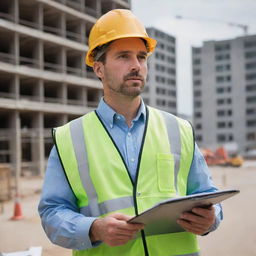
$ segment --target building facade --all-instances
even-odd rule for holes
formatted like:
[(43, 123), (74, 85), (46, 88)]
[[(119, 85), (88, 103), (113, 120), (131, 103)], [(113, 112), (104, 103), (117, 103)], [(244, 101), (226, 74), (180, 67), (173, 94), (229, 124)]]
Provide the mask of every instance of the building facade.
[(85, 65), (84, 60), (86, 52), (88, 48), (87, 43), (89, 32), (98, 17), (114, 8), (123, 8), (130, 9), (130, 0), (0, 0), (0, 163), (9, 163), (18, 176), (27, 170), (31, 171), (35, 174), (43, 174), (46, 161), (53, 143), (51, 137), (51, 128), (61, 125), (95, 108), (102, 94), (101, 84), (95, 76), (91, 69)]
[(147, 84), (142, 95), (145, 103), (153, 107), (156, 107), (165, 111), (169, 112), (173, 114), (177, 114), (176, 81), (176, 42), (175, 38), (155, 28), (146, 28), (149, 36), (157, 40), (157, 45), (154, 53), (149, 57), (148, 72), (148, 77)]
[(256, 149), (256, 35), (240, 37), (231, 40), (215, 41), (205, 41), (202, 47), (192, 47), (193, 84), (194, 100), (194, 123), (196, 138), (200, 146), (205, 147), (211, 147), (215, 148), (221, 145), (229, 144), (237, 145), (239, 152), (243, 154), (251, 150)]

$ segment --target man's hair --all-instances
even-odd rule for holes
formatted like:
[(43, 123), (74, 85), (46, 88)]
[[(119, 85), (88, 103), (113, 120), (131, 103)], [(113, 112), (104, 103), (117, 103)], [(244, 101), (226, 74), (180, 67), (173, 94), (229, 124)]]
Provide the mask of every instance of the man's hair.
[(110, 42), (109, 42), (100, 46), (99, 46), (94, 49), (92, 54), (93, 54), (94, 61), (102, 62), (104, 65), (106, 60), (106, 55), (108, 48), (113, 41), (112, 41)]

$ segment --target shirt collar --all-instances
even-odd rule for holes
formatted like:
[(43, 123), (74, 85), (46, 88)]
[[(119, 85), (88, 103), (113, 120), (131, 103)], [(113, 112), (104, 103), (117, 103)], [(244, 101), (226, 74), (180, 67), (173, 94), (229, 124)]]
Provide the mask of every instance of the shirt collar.
[[(103, 96), (100, 101), (96, 110), (100, 117), (104, 122), (104, 123), (108, 125), (112, 128), (114, 124), (114, 120), (116, 115), (120, 115), (115, 111), (105, 102)], [(141, 103), (138, 111), (136, 117), (132, 120), (135, 121), (136, 121), (140, 119), (145, 122), (146, 118), (146, 107), (141, 97)]]

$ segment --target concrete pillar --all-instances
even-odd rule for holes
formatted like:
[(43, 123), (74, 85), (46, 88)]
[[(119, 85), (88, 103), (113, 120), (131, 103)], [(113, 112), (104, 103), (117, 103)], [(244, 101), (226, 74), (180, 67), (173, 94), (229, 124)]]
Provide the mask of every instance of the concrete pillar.
[(67, 103), (68, 97), (67, 93), (68, 95), (67, 90), (67, 84), (65, 83), (64, 82), (60, 88), (61, 88), (60, 95), (58, 96), (60, 96), (62, 100), (61, 99), (62, 104), (66, 105)]
[(84, 86), (84, 88), (82, 88), (82, 96), (83, 106), (87, 106), (88, 102), (87, 101), (87, 90)]
[(65, 13), (61, 13), (60, 21), (61, 35), (61, 36), (66, 38), (66, 15)]
[(60, 64), (61, 65), (62, 73), (66, 73), (67, 71), (66, 72), (67, 66), (67, 57), (66, 48), (64, 47), (61, 48)]
[(20, 79), (19, 75), (15, 74), (14, 79), (14, 89), (13, 94), (14, 92), (14, 98), (17, 100), (19, 100), (20, 96)]
[(11, 122), (11, 133), (12, 131), (11, 138), (11, 146), (12, 152), (11, 161), (14, 167), (15, 186), (16, 194), (20, 194), (20, 186), (21, 166), (21, 137), (20, 122), (20, 118), (19, 111), (17, 110), (15, 110), (12, 115)]
[(98, 0), (96, 3), (96, 7), (97, 17), (100, 17), (101, 15), (101, 0)]
[(86, 11), (85, 10), (85, 4), (84, 0), (80, 0), (80, 7), (82, 12)]
[(13, 1), (14, 15), (14, 21), (15, 23), (19, 23), (19, 0), (15, 0)]
[(44, 102), (44, 82), (41, 78), (38, 82), (37, 88), (38, 86), (38, 92), (39, 102)]
[(66, 124), (68, 121), (68, 115), (67, 114), (63, 114), (62, 117), (61, 122), (63, 123), (61, 124)]
[(38, 45), (38, 61), (39, 69), (44, 69), (44, 51), (43, 42), (40, 38), (39, 40)]
[(40, 2), (38, 2), (37, 14), (37, 18), (38, 28), (40, 31), (43, 31), (43, 4)]
[(19, 43), (19, 34), (16, 32), (15, 31), (14, 38), (14, 55), (15, 59), (14, 63), (15, 65), (19, 65), (20, 54)]
[(81, 36), (80, 41), (82, 44), (86, 44), (86, 28), (85, 21), (82, 20), (80, 24), (80, 34)]
[(33, 120), (33, 124), (32, 151), (32, 160), (36, 167), (36, 171), (38, 175), (43, 176), (44, 174), (45, 164), (44, 153), (45, 155), (44, 148), (44, 119), (43, 114), (44, 113), (40, 112), (36, 114)]

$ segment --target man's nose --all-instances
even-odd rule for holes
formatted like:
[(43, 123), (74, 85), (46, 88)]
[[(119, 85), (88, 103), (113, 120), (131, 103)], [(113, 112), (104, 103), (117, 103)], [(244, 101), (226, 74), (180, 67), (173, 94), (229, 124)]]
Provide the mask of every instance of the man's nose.
[(131, 70), (134, 70), (139, 71), (141, 68), (141, 64), (138, 58), (136, 57), (138, 56), (134, 57), (133, 56), (131, 63)]

